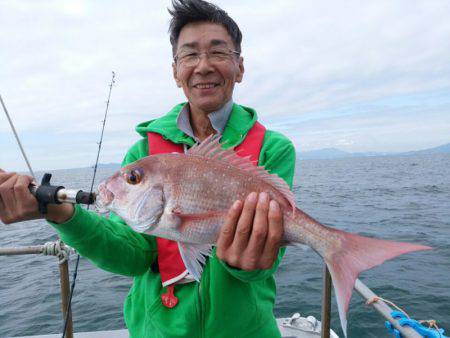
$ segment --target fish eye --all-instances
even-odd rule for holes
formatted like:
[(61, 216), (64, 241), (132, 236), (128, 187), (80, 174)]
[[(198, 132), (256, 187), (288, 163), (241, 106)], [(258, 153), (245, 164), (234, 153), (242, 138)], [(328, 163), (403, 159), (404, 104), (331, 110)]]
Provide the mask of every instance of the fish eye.
[(130, 170), (124, 174), (126, 181), (130, 184), (135, 185), (141, 182), (143, 178), (144, 177), (143, 172), (140, 168), (136, 168)]

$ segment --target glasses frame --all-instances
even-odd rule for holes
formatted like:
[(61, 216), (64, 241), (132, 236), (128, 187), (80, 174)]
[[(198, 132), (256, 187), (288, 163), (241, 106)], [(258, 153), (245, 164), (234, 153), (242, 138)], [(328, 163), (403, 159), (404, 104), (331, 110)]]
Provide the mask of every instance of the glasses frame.
[[(200, 63), (201, 57), (204, 53), (205, 54), (209, 62), (211, 57), (210, 53), (214, 52), (214, 49), (210, 51), (196, 52), (192, 52), (192, 54), (198, 54), (195, 56), (197, 60), (194, 64), (187, 66), (190, 67), (194, 67), (196, 66)], [(240, 56), (241, 52), (227, 48), (225, 49), (228, 53), (225, 55), (230, 56), (235, 55)], [(183, 59), (180, 59), (179, 54), (178, 52), (174, 57), (173, 59), (176, 64), (182, 65), (183, 63)], [(190, 55), (185, 55), (188, 56)]]

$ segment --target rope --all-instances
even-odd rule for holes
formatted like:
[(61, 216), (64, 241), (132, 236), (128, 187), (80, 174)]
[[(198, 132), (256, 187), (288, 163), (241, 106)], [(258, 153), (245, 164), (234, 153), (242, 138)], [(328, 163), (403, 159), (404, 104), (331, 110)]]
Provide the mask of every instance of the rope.
[(59, 261), (59, 264), (62, 264), (67, 261), (71, 253), (75, 253), (74, 249), (66, 245), (60, 240), (57, 240), (59, 241), (45, 243), (42, 249), (42, 254), (45, 255), (49, 255), (58, 257)]
[(366, 305), (371, 305), (376, 302), (380, 300), (385, 301), (383, 302), (387, 303), (395, 308), (404, 314), (409, 319), (410, 319), (409, 315), (402, 309), (399, 307), (394, 303), (390, 301), (380, 297), (376, 296), (375, 296), (366, 301)]
[(421, 324), (423, 323), (427, 323), (428, 324), (428, 328), (433, 328), (439, 332), (440, 333), (439, 329), (440, 329), (437, 324), (436, 321), (437, 320), (431, 319), (427, 320), (421, 320), (417, 321)]
[[(402, 309), (394, 303), (393, 302), (383, 298), (382, 297), (374, 296), (366, 301), (366, 305), (371, 305), (376, 302), (380, 300), (392, 306), (396, 309), (401, 312), (409, 319), (411, 319), (409, 315)], [(434, 319), (431, 319), (427, 320), (418, 320), (419, 324), (426, 323), (428, 324), (428, 328), (434, 328), (439, 334), (441, 337), (440, 329)]]

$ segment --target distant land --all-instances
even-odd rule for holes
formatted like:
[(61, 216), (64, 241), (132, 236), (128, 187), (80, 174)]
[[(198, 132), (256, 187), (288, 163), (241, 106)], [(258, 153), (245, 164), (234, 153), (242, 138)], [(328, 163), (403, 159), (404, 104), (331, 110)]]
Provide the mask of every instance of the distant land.
[[(408, 156), (421, 155), (442, 153), (446, 153), (450, 154), (450, 143), (436, 147), (416, 151), (402, 152), (348, 152), (335, 148), (327, 148), (304, 152), (298, 152), (297, 155), (298, 159), (302, 160), (313, 159), (335, 159), (339, 158), (360, 157), (387, 156)], [(110, 163), (106, 164), (99, 164), (99, 168), (110, 169), (115, 169), (120, 167), (120, 165), (116, 163)]]
[(327, 148), (304, 152), (298, 152), (298, 158), (302, 160), (311, 159), (332, 159), (354, 157), (362, 157), (385, 156), (407, 156), (422, 155), (442, 153), (450, 153), (450, 143), (436, 147), (416, 151), (402, 152), (349, 152), (345, 151), (335, 148)]
[[(450, 143), (436, 147), (416, 151), (402, 152), (348, 152), (335, 148), (327, 148), (304, 152), (298, 152), (296, 157), (300, 160), (321, 159), (333, 159), (357, 157), (391, 156), (407, 156), (422, 155), (444, 153), (450, 154)], [(108, 170), (117, 170), (121, 167), (119, 163), (100, 163), (97, 169)], [(92, 169), (93, 167), (72, 168), (68, 169), (50, 170), (43, 171), (43, 169), (37, 172), (46, 172), (50, 171), (52, 172), (62, 170), (68, 171), (84, 169)]]
[[(46, 172), (59, 172), (63, 171), (67, 172), (84, 170), (92, 171), (94, 167), (93, 165), (89, 167), (81, 167), (62, 169), (55, 169), (39, 170), (35, 172), (40, 173), (42, 174)], [(99, 163), (97, 167), (97, 170), (116, 170), (120, 169), (120, 163)]]

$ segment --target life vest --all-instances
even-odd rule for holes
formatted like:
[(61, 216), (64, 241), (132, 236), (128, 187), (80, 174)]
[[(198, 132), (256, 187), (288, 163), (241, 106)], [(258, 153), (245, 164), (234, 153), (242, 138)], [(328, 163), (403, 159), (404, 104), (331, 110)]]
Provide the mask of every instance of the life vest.
[[(173, 294), (173, 284), (182, 279), (188, 274), (187, 270), (180, 255), (178, 245), (176, 241), (172, 241), (164, 238), (156, 237), (158, 256), (157, 261), (163, 287), (168, 287), (168, 293), (162, 295), (162, 301), (165, 306), (170, 308), (176, 305), (178, 299)], [(266, 128), (257, 121), (253, 126), (249, 131), (241, 144), (234, 148), (238, 155), (242, 157), (250, 156), (250, 161), (256, 166), (258, 162)], [(149, 155), (153, 155), (160, 154), (177, 152), (178, 153), (184, 153), (184, 146), (181, 144), (176, 144), (168, 140), (164, 139), (162, 135), (157, 133), (148, 132)]]

